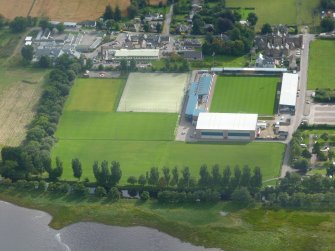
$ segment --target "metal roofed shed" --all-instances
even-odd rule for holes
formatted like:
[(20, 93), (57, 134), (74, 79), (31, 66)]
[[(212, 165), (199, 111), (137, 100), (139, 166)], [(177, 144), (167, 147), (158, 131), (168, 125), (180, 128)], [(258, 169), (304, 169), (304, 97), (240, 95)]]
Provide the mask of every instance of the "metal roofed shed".
[(258, 114), (227, 113), (207, 113), (201, 112), (198, 117), (196, 128), (196, 133), (199, 140), (238, 140), (249, 141), (254, 140), (256, 135), (257, 124)]
[(298, 74), (286, 73), (283, 74), (279, 104), (279, 112), (284, 113), (286, 112), (294, 114), (295, 112), (296, 101), (298, 88), (298, 83), (299, 79)]
[[(119, 59), (126, 59), (131, 60), (129, 59), (142, 60), (158, 60), (159, 58), (159, 49), (135, 49), (131, 50), (125, 49), (121, 49), (119, 50), (115, 50), (114, 52), (114, 59), (118, 60)], [(112, 58), (113, 58), (113, 56), (112, 55), (108, 55), (108, 60)], [(110, 52), (107, 53), (110, 54)]]

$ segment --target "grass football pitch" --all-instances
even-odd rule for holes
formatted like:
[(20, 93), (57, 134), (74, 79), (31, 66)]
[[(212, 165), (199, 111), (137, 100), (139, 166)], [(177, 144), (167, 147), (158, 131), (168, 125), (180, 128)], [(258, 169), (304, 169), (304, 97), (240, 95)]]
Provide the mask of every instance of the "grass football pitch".
[(273, 0), (269, 1), (259, 0), (226, 0), (226, 6), (229, 7), (255, 8), (254, 12), (258, 15), (258, 21), (256, 27), (259, 31), (264, 23), (277, 24), (299, 25), (308, 24), (313, 24), (313, 22), (319, 22), (318, 16), (314, 17), (313, 21), (313, 10), (317, 9), (319, 5), (319, 0)]
[(211, 112), (254, 113), (261, 115), (270, 115), (274, 114), (276, 95), (276, 91), (279, 80), (279, 78), (273, 77), (257, 77), (223, 76), (219, 76), (216, 82), (213, 99), (211, 103), (210, 110)]
[(129, 76), (117, 110), (123, 112), (123, 111), (142, 112), (158, 112), (179, 113), (184, 95), (188, 75), (184, 73), (131, 73)]
[[(177, 165), (180, 169), (185, 166), (189, 166), (193, 177), (198, 177), (200, 164), (206, 164), (210, 166), (214, 164), (219, 164), (223, 167), (229, 164), (232, 168), (236, 165), (248, 165), (252, 167), (259, 166), (263, 171), (264, 180), (278, 176), (284, 145), (277, 143), (221, 144), (189, 144), (173, 141), (177, 117), (176, 113), (149, 113), (115, 112), (115, 108), (125, 80), (109, 79), (78, 79), (72, 89), (59, 125), (56, 135), (58, 139), (52, 153), (53, 159), (58, 155), (64, 163), (63, 179), (73, 179), (71, 164), (72, 158), (79, 158), (83, 164), (83, 178), (87, 177), (93, 181), (92, 162), (105, 160), (109, 161), (116, 160), (120, 162), (123, 174), (121, 183), (125, 183), (129, 176), (144, 174), (153, 166), (161, 167), (166, 165), (172, 168)], [(104, 107), (103, 100), (108, 108)]]
[(314, 90), (317, 88), (328, 88), (335, 89), (335, 70), (334, 72), (335, 66), (335, 62), (334, 58), (335, 52), (335, 42), (331, 40), (314, 40), (310, 45), (309, 61), (308, 78), (308, 89)]

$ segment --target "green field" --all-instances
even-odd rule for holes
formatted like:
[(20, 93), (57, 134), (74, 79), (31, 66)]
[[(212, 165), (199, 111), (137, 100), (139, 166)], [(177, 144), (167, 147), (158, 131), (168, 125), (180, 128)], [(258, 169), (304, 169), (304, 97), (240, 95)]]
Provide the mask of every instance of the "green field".
[(211, 112), (223, 112), (256, 113), (260, 115), (270, 115), (274, 114), (276, 97), (276, 90), (279, 79), (275, 77), (263, 77), (219, 76), (217, 79), (213, 98), (210, 109)]
[(168, 141), (122, 141), (100, 140), (60, 140), (56, 145), (53, 151), (53, 156), (60, 156), (64, 163), (65, 167), (63, 175), (63, 179), (73, 179), (71, 164), (71, 159), (78, 157), (83, 162), (83, 177), (93, 178), (92, 166), (94, 161), (109, 160), (107, 161), (119, 160), (123, 173), (122, 182), (125, 182), (130, 175), (138, 176), (145, 173), (153, 166), (163, 167), (165, 165), (170, 167), (179, 166), (180, 169), (185, 166), (189, 166), (193, 177), (198, 177), (200, 165), (205, 164), (211, 166), (217, 163), (223, 167), (229, 164), (232, 168), (236, 165), (244, 166), (248, 165), (252, 168), (256, 166), (261, 167), (264, 181), (278, 176), (284, 149), (284, 145), (279, 143), (260, 143), (238, 144), (186, 144), (182, 142)]
[[(92, 165), (95, 160), (99, 161), (106, 160), (119, 160), (123, 172), (122, 183), (131, 175), (139, 176), (143, 174), (153, 166), (161, 167), (165, 165), (172, 167), (176, 165), (180, 167), (189, 166), (194, 177), (198, 177), (199, 168), (202, 163), (210, 165), (219, 164), (223, 167), (227, 165), (233, 166), (238, 165), (243, 166), (248, 165), (252, 168), (259, 165), (263, 170), (264, 180), (278, 176), (284, 145), (276, 143), (222, 144), (189, 144), (173, 141), (175, 128), (177, 120), (177, 114), (171, 113), (149, 113), (115, 112), (113, 104), (116, 104), (123, 85), (121, 80), (114, 80), (78, 79), (72, 89), (56, 134), (58, 141), (52, 152), (53, 158), (60, 156), (65, 165), (63, 179), (72, 179), (71, 159), (78, 157), (82, 161), (84, 169), (83, 176), (93, 179)], [(93, 107), (87, 106), (80, 100), (87, 100)], [(101, 100), (104, 100), (110, 111), (106, 113), (107, 109)], [(104, 93), (101, 99), (99, 93)]]
[(335, 66), (335, 62), (334, 58), (335, 52), (335, 42), (332, 40), (316, 40), (311, 43), (310, 48), (309, 58), (308, 79), (308, 89), (313, 90), (317, 88), (330, 88), (335, 89), (335, 70), (334, 72)]
[(313, 10), (319, 7), (319, 0), (274, 0), (265, 2), (264, 0), (226, 0), (226, 6), (228, 7), (255, 8), (254, 12), (258, 15), (258, 20), (256, 28), (260, 29), (264, 23), (277, 24), (299, 25), (308, 24), (313, 24), (314, 20), (317, 24), (319, 21), (319, 15), (315, 16), (313, 21)]

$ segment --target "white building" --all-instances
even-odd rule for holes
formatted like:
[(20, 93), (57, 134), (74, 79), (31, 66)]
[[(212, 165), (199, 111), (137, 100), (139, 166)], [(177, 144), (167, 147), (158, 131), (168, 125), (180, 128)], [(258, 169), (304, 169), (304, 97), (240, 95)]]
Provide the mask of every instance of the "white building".
[(279, 112), (282, 113), (290, 113), (294, 114), (295, 112), (296, 100), (298, 93), (298, 85), (299, 79), (298, 74), (286, 73), (284, 73), (282, 78), (282, 82), (280, 95), (279, 106)]
[(196, 135), (199, 140), (214, 140), (218, 141), (231, 140), (237, 140), (250, 141), (255, 139), (256, 135), (258, 115), (256, 114), (227, 113), (207, 113), (203, 112), (199, 114), (199, 115), (196, 127)]
[(130, 50), (126, 49), (121, 49), (119, 50), (109, 50), (106, 52), (105, 59), (108, 60), (123, 60), (121, 59), (128, 60), (132, 60), (130, 59), (139, 60), (158, 60), (159, 58), (159, 49), (134, 49)]

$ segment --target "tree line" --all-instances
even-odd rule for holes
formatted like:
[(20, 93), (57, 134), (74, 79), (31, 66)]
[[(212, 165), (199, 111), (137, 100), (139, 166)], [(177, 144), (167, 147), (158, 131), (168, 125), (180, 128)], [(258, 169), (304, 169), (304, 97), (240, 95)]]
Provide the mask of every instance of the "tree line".
[(26, 137), (22, 144), (17, 147), (3, 147), (1, 153), (2, 161), (0, 165), (0, 174), (5, 177), (13, 180), (26, 179), (33, 175), (38, 176), (47, 171), (51, 180), (55, 180), (61, 176), (63, 171), (63, 162), (57, 157), (54, 165), (52, 165), (51, 156), (51, 150), (56, 139), (54, 136), (63, 108), (65, 102), (71, 87), (76, 77), (85, 67), (83, 61), (71, 58), (67, 55), (63, 55), (55, 60), (55, 68), (49, 74), (46, 80), (43, 92), (38, 103), (36, 110), (36, 114), (33, 120), (29, 125)]

